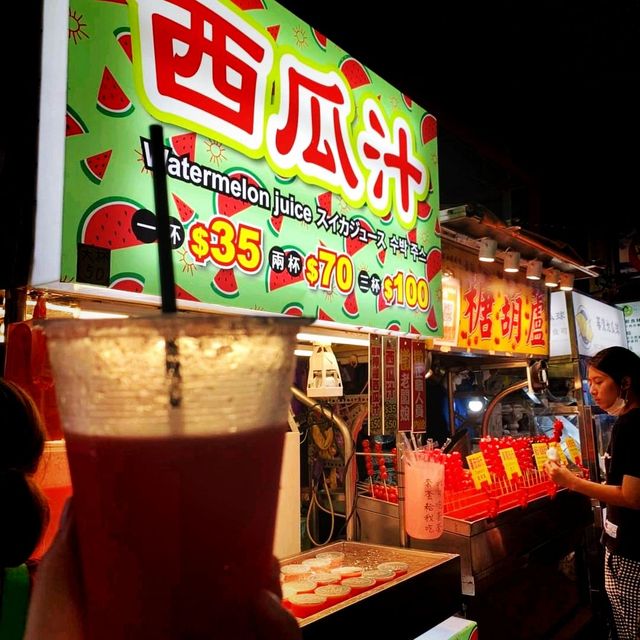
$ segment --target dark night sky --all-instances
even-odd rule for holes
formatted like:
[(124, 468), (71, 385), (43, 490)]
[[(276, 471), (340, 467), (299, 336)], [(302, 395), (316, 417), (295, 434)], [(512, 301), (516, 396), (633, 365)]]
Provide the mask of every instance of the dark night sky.
[[(378, 4), (359, 0), (279, 0), (285, 6), (439, 118), (441, 206), (475, 201), (485, 205), (500, 217), (547, 236), (573, 244), (585, 258), (591, 243), (634, 227), (638, 214), (638, 145), (640, 141), (640, 101), (638, 94), (640, 31), (640, 5), (635, 2), (600, 4), (559, 0), (537, 2), (511, 1), (472, 3), (451, 1), (417, 3), (398, 0), (379, 12)], [(587, 215), (601, 218), (595, 236), (583, 225)]]

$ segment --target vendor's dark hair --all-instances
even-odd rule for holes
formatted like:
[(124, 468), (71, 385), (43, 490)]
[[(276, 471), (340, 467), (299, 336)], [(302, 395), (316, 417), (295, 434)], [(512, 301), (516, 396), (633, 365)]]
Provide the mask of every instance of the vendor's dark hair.
[(595, 354), (589, 362), (589, 366), (599, 370), (611, 377), (616, 384), (620, 385), (624, 377), (629, 376), (631, 383), (631, 388), (636, 395), (640, 395), (640, 357), (632, 351), (626, 348), (619, 346), (613, 346), (604, 349)]
[(26, 561), (34, 551), (49, 521), (49, 509), (46, 497), (32, 477), (37, 469), (44, 450), (45, 431), (38, 409), (29, 395), (16, 384), (0, 378), (0, 522), (0, 567), (16, 566)]

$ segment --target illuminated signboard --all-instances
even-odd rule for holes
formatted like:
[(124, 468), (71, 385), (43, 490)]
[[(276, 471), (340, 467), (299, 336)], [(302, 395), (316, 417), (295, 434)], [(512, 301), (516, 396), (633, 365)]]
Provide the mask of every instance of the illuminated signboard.
[(177, 298), (194, 307), (251, 310), (306, 316), (323, 321), (436, 337), (442, 335), (441, 276), (436, 124), (434, 117), (277, 3), (211, 0), (131, 0), (127, 2), (76, 0), (69, 11), (66, 131), (62, 219), (61, 281), (132, 301), (138, 296), (160, 296), (149, 131), (150, 124), (163, 124)]
[[(443, 269), (451, 275), (448, 281), (456, 284), (448, 293), (445, 320), (456, 317), (457, 331), (455, 341), (452, 335), (449, 340), (434, 340), (435, 345), (454, 346), (468, 350), (479, 350), (491, 352), (547, 355), (549, 350), (549, 329), (547, 293), (543, 284), (533, 283), (503, 272), (499, 264), (479, 263), (477, 255), (454, 247), (446, 246), (443, 258)], [(452, 308), (456, 300), (459, 304), (459, 310)]]
[(622, 311), (623, 315), (628, 349), (632, 350), (640, 356), (640, 301), (636, 301), (617, 304), (616, 306)]
[(602, 349), (611, 346), (627, 346), (623, 313), (620, 309), (573, 290), (572, 294), (577, 346), (579, 355), (592, 356)]

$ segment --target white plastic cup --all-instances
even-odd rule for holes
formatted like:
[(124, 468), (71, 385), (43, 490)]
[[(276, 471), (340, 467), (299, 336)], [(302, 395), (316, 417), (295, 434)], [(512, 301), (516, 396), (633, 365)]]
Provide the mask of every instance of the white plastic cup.
[(269, 584), (282, 455), (293, 371), (295, 334), (301, 322), (279, 318), (160, 314), (148, 317), (107, 320), (52, 320), (39, 323), (46, 335), (69, 458), (86, 606), (86, 637), (95, 640), (119, 638), (190, 639), (216, 637), (242, 639), (255, 638), (248, 609), (258, 590)]
[(404, 461), (405, 502), (404, 506), (405, 528), (410, 536), (417, 539), (435, 539), (442, 535), (444, 528), (444, 465), (439, 462), (422, 459), (418, 456), (414, 456), (410, 462)]

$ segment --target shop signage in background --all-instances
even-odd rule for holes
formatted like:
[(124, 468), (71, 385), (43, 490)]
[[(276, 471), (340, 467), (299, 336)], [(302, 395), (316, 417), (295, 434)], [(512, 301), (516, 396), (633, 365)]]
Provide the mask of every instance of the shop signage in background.
[[(118, 2), (74, 1), (69, 11), (68, 67), (61, 282), (108, 284), (110, 296), (136, 300), (136, 294), (160, 295), (148, 126), (159, 122), (164, 126), (172, 244), (178, 298), (198, 306), (256, 310), (305, 316), (327, 322), (432, 337), (442, 336), (441, 253), (438, 223), (439, 200), (436, 119), (351, 56), (274, 1), (186, 0), (180, 3), (145, 0)], [(84, 245), (109, 251), (108, 282), (85, 277)]]
[(627, 347), (640, 356), (640, 301), (617, 304), (616, 307), (622, 311), (624, 322), (627, 343)]
[(452, 276), (448, 273), (443, 273), (442, 282), (443, 336), (438, 340), (438, 344), (442, 346), (457, 346), (459, 333), (460, 315), (460, 281)]
[(398, 429), (398, 338), (394, 336), (383, 336), (382, 340), (383, 344), (383, 433), (386, 435), (391, 435), (396, 433)]
[[(443, 286), (443, 296), (447, 301), (447, 318), (455, 318), (457, 314), (449, 308), (458, 300), (460, 305), (458, 331), (455, 346), (469, 350), (480, 350), (492, 352), (547, 355), (549, 350), (549, 327), (547, 293), (543, 284), (529, 282), (520, 277), (504, 273), (498, 263), (480, 263), (476, 254), (454, 247), (447, 246), (443, 255), (443, 270), (459, 283), (459, 297), (452, 288), (447, 294)], [(434, 340), (435, 345), (451, 346), (453, 342)]]
[(416, 432), (422, 432), (426, 431), (426, 389), (425, 385), (426, 363), (426, 348), (424, 342), (413, 340), (411, 345), (412, 355), (412, 429)]
[(550, 293), (550, 326), (549, 349), (549, 356), (554, 357), (567, 356), (572, 354), (570, 331), (569, 330), (569, 321), (566, 300), (566, 294), (563, 290)]
[(400, 338), (398, 342), (399, 357), (398, 360), (398, 430), (403, 431), (407, 431), (412, 429), (412, 383), (413, 379), (412, 374), (412, 351), (411, 344), (415, 341), (404, 338)]
[(382, 362), (382, 337), (373, 333), (370, 337), (369, 356), (369, 392), (368, 396), (369, 400), (369, 406), (368, 423), (369, 435), (381, 435), (383, 432), (383, 400), (382, 373), (383, 369)]
[(621, 309), (577, 292), (573, 290), (572, 295), (578, 355), (592, 356), (602, 349), (611, 346), (627, 346), (624, 317)]

